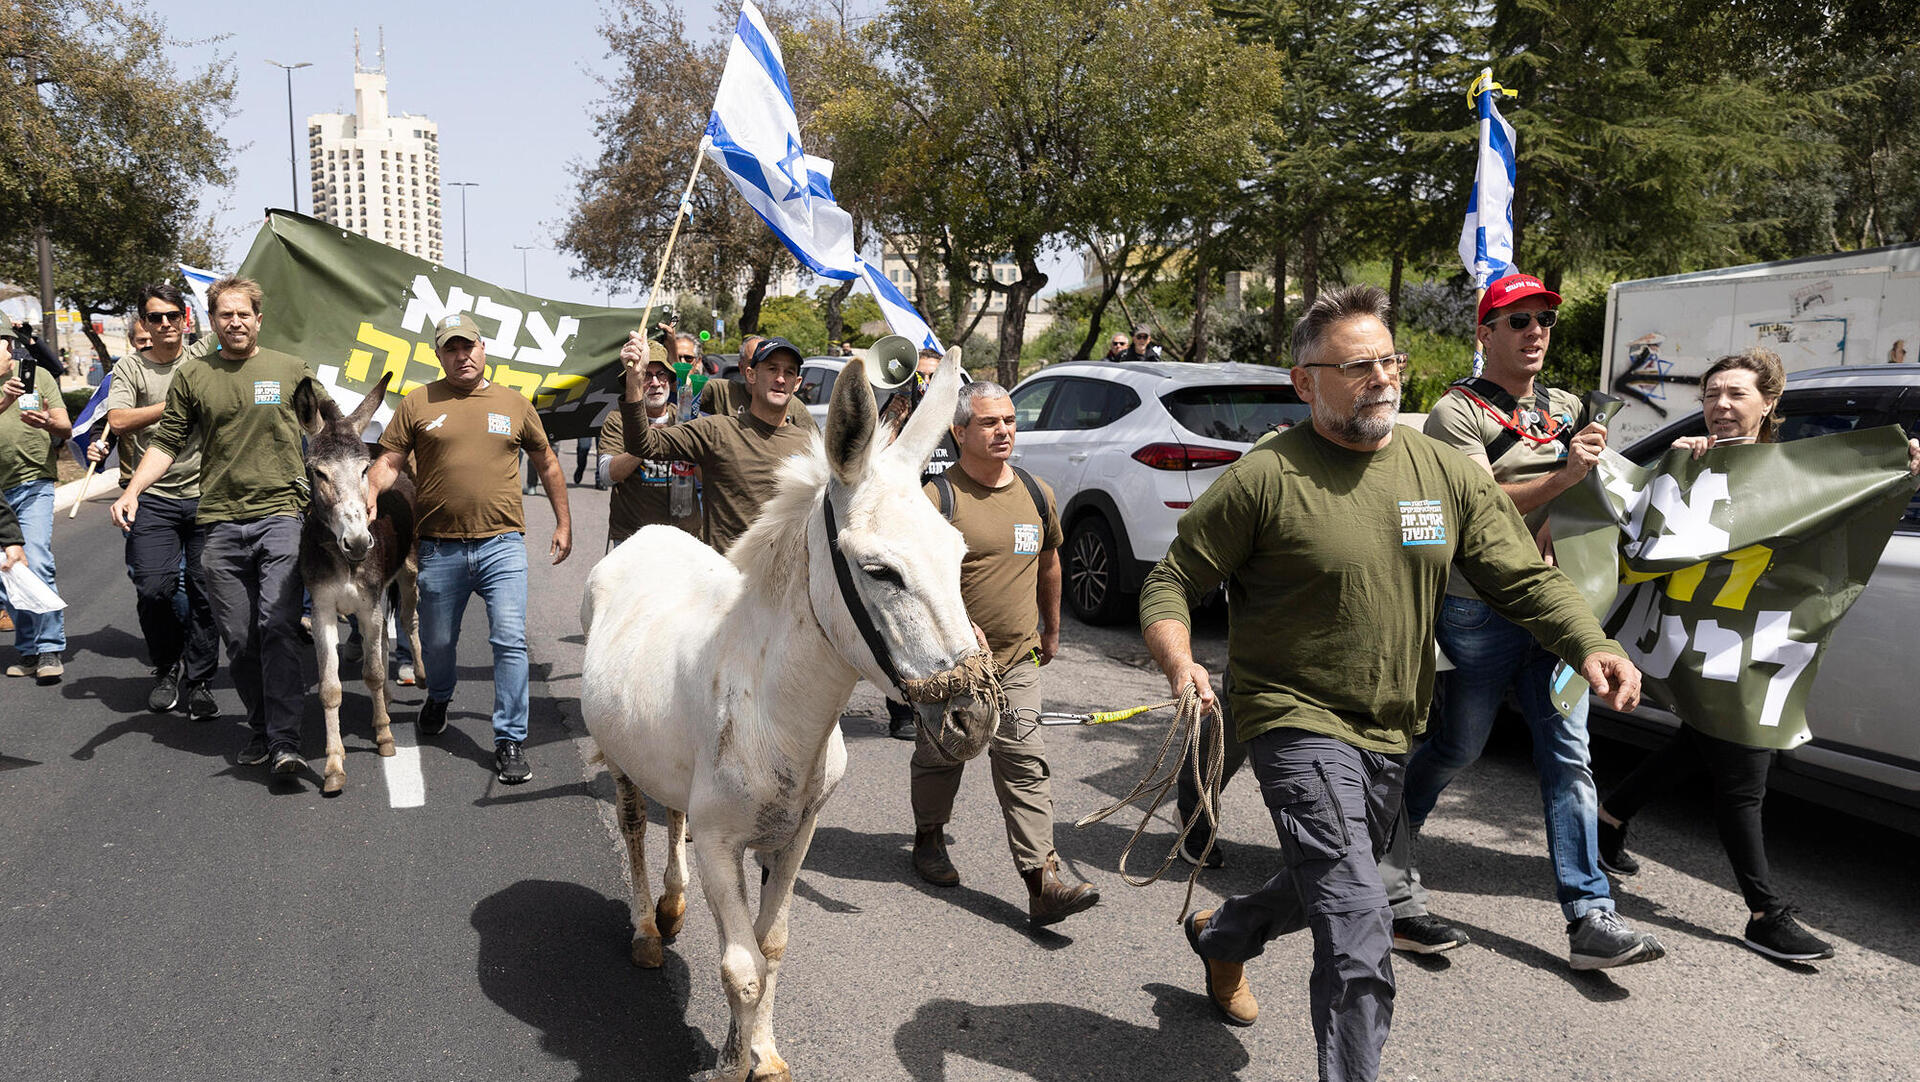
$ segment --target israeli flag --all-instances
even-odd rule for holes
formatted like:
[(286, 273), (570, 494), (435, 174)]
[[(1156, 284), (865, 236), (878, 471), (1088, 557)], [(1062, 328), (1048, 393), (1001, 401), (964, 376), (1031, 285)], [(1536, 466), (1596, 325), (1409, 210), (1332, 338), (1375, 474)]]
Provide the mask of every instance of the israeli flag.
[(1499, 112), (1495, 104), (1496, 91), (1490, 68), (1483, 70), (1475, 85), (1484, 87), (1474, 98), (1479, 119), (1478, 151), (1473, 192), (1459, 242), (1459, 255), (1463, 265), (1480, 289), (1512, 272), (1514, 230), (1512, 206), (1516, 175), (1515, 131)]
[(199, 330), (203, 333), (211, 333), (211, 321), (207, 301), (207, 288), (221, 277), (214, 272), (179, 263), (178, 267), (189, 288), (189, 293), (192, 300), (191, 306)]
[(838, 206), (831, 189), (833, 162), (805, 154), (781, 52), (759, 9), (749, 0), (744, 0), (706, 132), (710, 156), (729, 177), (740, 194), (796, 258), (813, 274), (834, 280), (863, 279), (872, 290), (891, 328), (927, 348), (940, 348), (931, 330), (907, 298), (854, 250), (852, 217)]
[(107, 431), (105, 401), (113, 383), (114, 375), (110, 370), (103, 378), (101, 383), (79, 414), (72, 422), (72, 429), (68, 445), (77, 462), (84, 467), (88, 465), (87, 452), (93, 441)]

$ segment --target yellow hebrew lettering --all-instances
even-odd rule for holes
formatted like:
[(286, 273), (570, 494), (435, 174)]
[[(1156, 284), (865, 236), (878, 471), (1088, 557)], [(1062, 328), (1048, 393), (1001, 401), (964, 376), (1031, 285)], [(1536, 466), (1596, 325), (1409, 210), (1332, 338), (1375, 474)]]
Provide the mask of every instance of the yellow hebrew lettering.
[(548, 376), (542, 386), (542, 392), (533, 399), (537, 408), (549, 409), (583, 397), (589, 385), (589, 378), (578, 375), (566, 375), (555, 373)]
[[(385, 355), (387, 359), (385, 371), (392, 373), (396, 382), (403, 379), (407, 358), (412, 346), (407, 339), (378, 330), (371, 323), (363, 321), (358, 328), (357, 341)], [(351, 379), (371, 383), (377, 381), (377, 375), (369, 375), (369, 367), (374, 355), (366, 350), (355, 349), (350, 352), (345, 374)]]
[(1665, 593), (1676, 600), (1684, 602), (1691, 601), (1709, 565), (1703, 562), (1679, 570), (1672, 573), (1665, 587)]
[(1773, 550), (1763, 545), (1754, 545), (1726, 554), (1724, 558), (1733, 564), (1728, 580), (1713, 600), (1713, 604), (1718, 607), (1740, 610), (1745, 608), (1750, 591), (1770, 563)]
[(544, 373), (532, 371), (518, 371), (508, 364), (503, 362), (493, 366), (491, 374), (488, 378), (493, 382), (517, 391), (531, 401), (539, 390)]
[(403, 395), (429, 382), (441, 378), (443, 371), (433, 350), (429, 343), (419, 342), (414, 345), (412, 360), (413, 364), (426, 367), (430, 371), (425, 380), (416, 380), (406, 379), (404, 365), (402, 372), (399, 393)]

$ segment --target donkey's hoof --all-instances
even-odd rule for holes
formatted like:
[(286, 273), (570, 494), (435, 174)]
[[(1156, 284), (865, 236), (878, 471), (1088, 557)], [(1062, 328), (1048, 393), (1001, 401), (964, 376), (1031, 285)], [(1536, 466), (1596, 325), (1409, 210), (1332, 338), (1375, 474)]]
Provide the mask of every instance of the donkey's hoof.
[(337, 794), (343, 790), (346, 777), (343, 771), (335, 770), (329, 770), (324, 774), (323, 785), (323, 792), (330, 795)]
[(656, 923), (663, 939), (671, 939), (677, 936), (682, 929), (687, 908), (685, 896), (671, 897), (663, 897), (656, 903)]
[(749, 1082), (792, 1082), (792, 1073), (782, 1058), (775, 1054), (766, 1059), (756, 1063), (747, 1076)]
[(376, 741), (377, 754), (382, 757), (392, 757), (396, 755), (396, 747), (394, 741), (390, 735)]
[(663, 943), (659, 937), (636, 936), (632, 941), (631, 956), (634, 964), (643, 968), (660, 968), (664, 961)]

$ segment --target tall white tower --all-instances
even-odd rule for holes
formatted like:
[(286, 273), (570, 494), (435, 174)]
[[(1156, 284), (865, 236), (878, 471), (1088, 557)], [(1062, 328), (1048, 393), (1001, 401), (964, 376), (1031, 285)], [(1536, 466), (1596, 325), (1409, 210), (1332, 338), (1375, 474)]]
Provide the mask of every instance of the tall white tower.
[(389, 115), (383, 29), (375, 67), (369, 68), (361, 63), (359, 35), (354, 33), (354, 113), (313, 114), (308, 120), (313, 206), (317, 218), (437, 263), (443, 262), (443, 246), (437, 124), (415, 114)]

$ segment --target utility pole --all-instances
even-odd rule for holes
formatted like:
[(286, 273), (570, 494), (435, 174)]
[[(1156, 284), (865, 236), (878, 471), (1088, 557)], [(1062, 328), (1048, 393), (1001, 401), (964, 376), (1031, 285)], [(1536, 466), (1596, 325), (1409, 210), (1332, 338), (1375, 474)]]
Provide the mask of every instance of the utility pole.
[(289, 156), (292, 191), (292, 203), (291, 208), (295, 213), (299, 213), (299, 173), (297, 165), (297, 158), (293, 104), (291, 85), (291, 71), (311, 66), (310, 62), (300, 62), (285, 64), (271, 60), (265, 60), (271, 65), (282, 69), (286, 74), (286, 79), (288, 110)]
[(521, 251), (522, 255), (523, 271), (523, 293), (529, 292), (527, 270), (527, 252), (542, 247), (531, 245), (513, 245), (514, 248)]
[(467, 215), (466, 216), (467, 189), (478, 186), (478, 182), (447, 182), (449, 186), (461, 188), (462, 206), (461, 218), (462, 232), (462, 274), (468, 273)]

